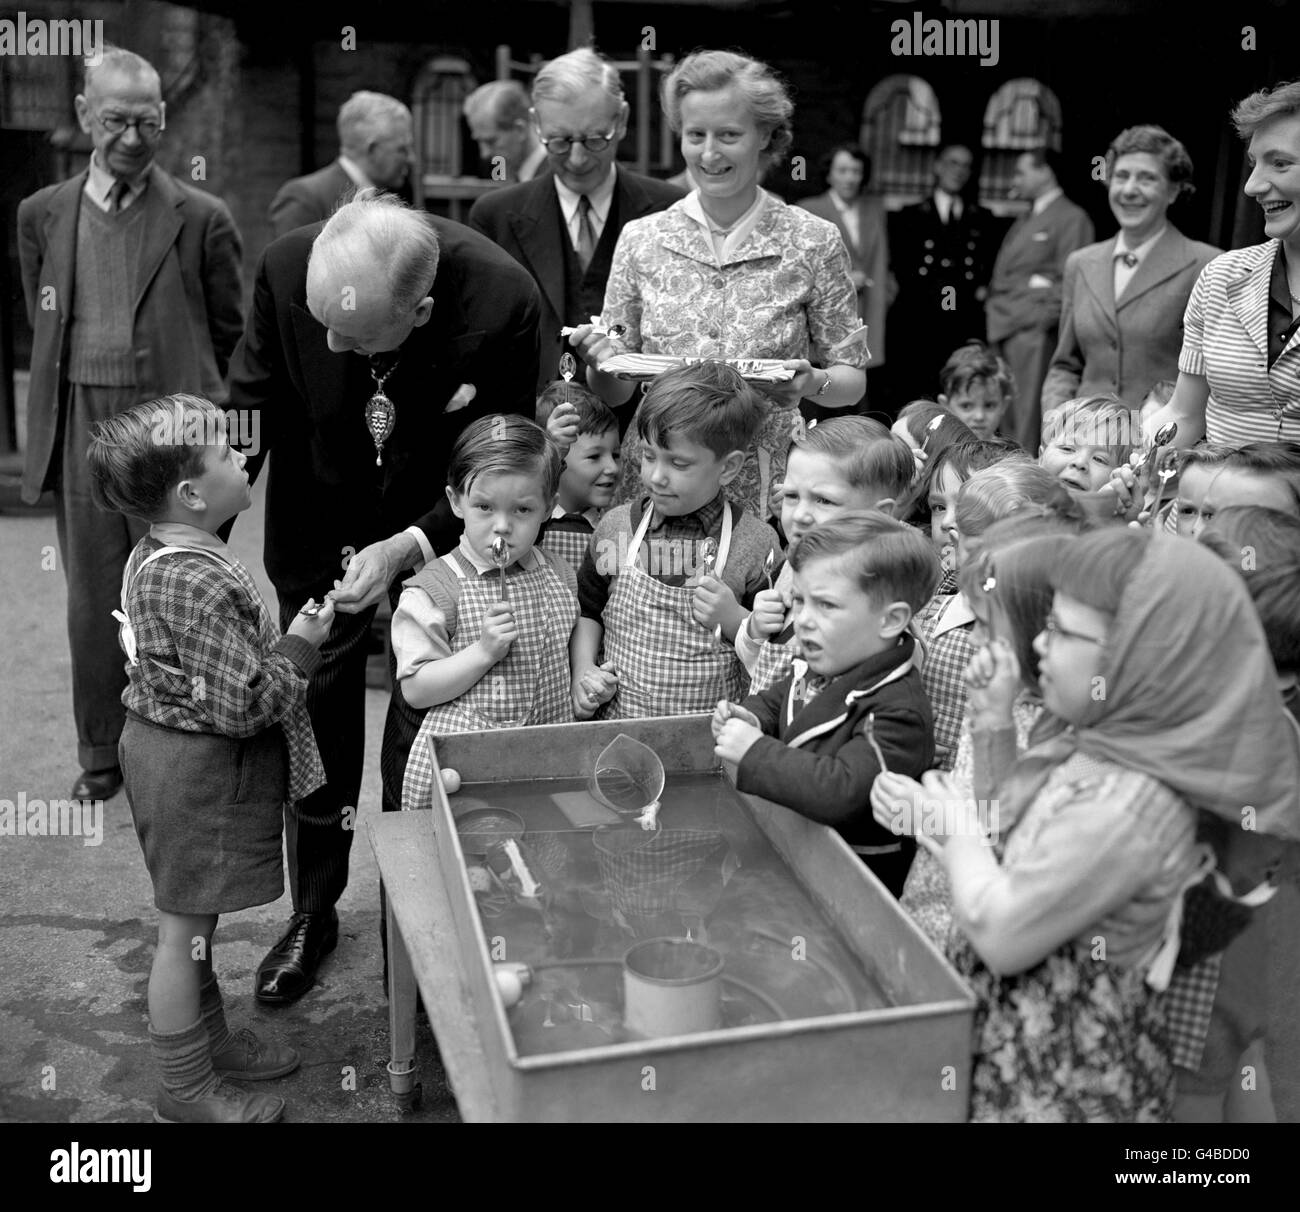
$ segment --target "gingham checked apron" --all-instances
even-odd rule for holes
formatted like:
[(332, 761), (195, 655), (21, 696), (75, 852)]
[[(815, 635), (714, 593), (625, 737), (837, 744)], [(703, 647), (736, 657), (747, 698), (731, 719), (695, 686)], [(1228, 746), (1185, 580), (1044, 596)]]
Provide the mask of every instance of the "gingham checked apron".
[[(456, 699), (429, 709), (421, 725), (422, 736), (572, 721), (568, 643), (579, 613), (577, 602), (547, 557), (540, 555), (535, 567), (526, 571), (517, 567), (507, 571), (507, 590), (519, 634), (506, 655), (478, 683)], [(497, 600), (499, 578), (497, 574), (482, 576), (456, 551), (440, 557), (459, 577), (460, 587), (453, 655), (471, 646), (481, 637), (487, 608)]]
[(798, 651), (795, 643), (793, 621), (787, 623), (777, 635), (769, 637), (760, 648), (751, 675), (749, 694), (762, 693), (790, 673), (793, 659)]
[(548, 527), (539, 546), (544, 550), (554, 554), (565, 560), (573, 569), (576, 574), (581, 567), (588, 550), (593, 531), (589, 530), (583, 532), (567, 529), (561, 530)]
[[(640, 568), (637, 556), (654, 511), (649, 505), (628, 549), (625, 566), (616, 578), (604, 616), (604, 659), (613, 663), (619, 681), (614, 696), (604, 712), (604, 718), (615, 719), (711, 712), (719, 699), (737, 700), (742, 696), (746, 680), (745, 671), (733, 648), (692, 618), (691, 607), (694, 588), (667, 586)], [(732, 531), (732, 507), (725, 503), (715, 575), (720, 575), (728, 557)]]

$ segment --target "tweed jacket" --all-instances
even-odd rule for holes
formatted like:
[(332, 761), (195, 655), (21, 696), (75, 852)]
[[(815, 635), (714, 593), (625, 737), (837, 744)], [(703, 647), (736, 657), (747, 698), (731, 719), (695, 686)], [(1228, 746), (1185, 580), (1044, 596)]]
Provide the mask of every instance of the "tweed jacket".
[(1136, 409), (1156, 382), (1176, 378), (1183, 338), (1182, 323), (1188, 298), (1202, 267), (1220, 252), (1213, 246), (1188, 239), (1171, 224), (1145, 255), (1118, 302), (1114, 299), (1114, 260), (1116, 237), (1076, 251), (1066, 261), (1059, 340), (1044, 386), (1041, 402), (1043, 413), (1076, 396), (1113, 393)]
[[(135, 205), (146, 208), (145, 240), (132, 307), (136, 386), (141, 400), (177, 392), (200, 394), (219, 404), (226, 400), (224, 376), (242, 328), (242, 249), (239, 235), (225, 202), (169, 175), (153, 163), (147, 187)], [(18, 211), (19, 250), (26, 309), (33, 329), (27, 448), (22, 490), (25, 501), (34, 502), (60, 475), (61, 459), (56, 449), (64, 402), (62, 370), (68, 356), (73, 311), (77, 229), (88, 169), (68, 180), (42, 189), (21, 202)]]

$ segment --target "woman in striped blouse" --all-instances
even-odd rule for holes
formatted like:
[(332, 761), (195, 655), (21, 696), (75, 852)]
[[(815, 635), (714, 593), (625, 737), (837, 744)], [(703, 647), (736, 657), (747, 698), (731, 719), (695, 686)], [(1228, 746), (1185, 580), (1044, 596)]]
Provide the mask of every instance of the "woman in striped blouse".
[(1300, 440), (1300, 80), (1251, 94), (1238, 105), (1231, 116), (1240, 136), (1248, 141), (1248, 160), (1253, 168), (1244, 189), (1264, 210), (1266, 242), (1219, 255), (1202, 269), (1186, 310), (1177, 385), (1171, 401), (1145, 424), (1148, 436), (1170, 419), (1179, 425), (1174, 445), (1189, 446), (1203, 438), (1237, 447), (1255, 441)]

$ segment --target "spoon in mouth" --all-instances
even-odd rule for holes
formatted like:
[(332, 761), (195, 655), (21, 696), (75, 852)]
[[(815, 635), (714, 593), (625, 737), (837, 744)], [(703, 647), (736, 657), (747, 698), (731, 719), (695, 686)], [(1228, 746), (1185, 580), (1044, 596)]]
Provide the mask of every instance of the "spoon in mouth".
[(501, 536), (497, 536), (492, 540), (491, 552), (494, 563), (499, 571), (500, 577), (498, 600), (507, 602), (508, 596), (506, 582), (506, 570), (509, 559), (507, 544)]

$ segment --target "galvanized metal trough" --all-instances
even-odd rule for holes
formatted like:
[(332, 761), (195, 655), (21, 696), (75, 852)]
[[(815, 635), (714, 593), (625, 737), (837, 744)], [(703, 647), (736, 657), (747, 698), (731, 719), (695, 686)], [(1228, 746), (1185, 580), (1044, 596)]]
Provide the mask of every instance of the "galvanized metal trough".
[(503, 785), (527, 781), (584, 779), (599, 752), (621, 732), (655, 748), (672, 783), (673, 776), (713, 772), (722, 780), (706, 715), (537, 727), (449, 736), (437, 742), (433, 768), (454, 768), (463, 780), (463, 794), (447, 796), (440, 784), (432, 788), (430, 823), (454, 929), (465, 998), (497, 1117), (518, 1122), (963, 1121), (967, 1110), (974, 998), (954, 970), (836, 833), (768, 801), (730, 791), (786, 864), (851, 956), (886, 991), (888, 1004), (876, 1008), (731, 1026), (665, 1038), (645, 1038), (531, 1055), (520, 1049), (496, 981), (492, 933), (480, 915), (455, 826), (455, 811), (465, 792), (490, 804)]

